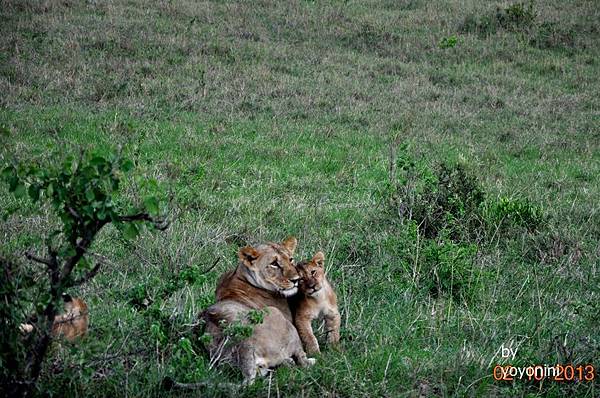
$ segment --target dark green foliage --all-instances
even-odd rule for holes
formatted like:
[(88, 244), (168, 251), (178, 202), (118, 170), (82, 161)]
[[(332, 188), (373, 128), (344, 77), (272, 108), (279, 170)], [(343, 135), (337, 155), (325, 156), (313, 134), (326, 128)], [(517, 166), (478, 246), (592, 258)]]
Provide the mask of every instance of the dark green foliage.
[(576, 44), (575, 37), (576, 39), (576, 33), (574, 28), (557, 22), (552, 22), (546, 21), (539, 25), (535, 34), (530, 38), (530, 44), (535, 47), (542, 49), (564, 49), (568, 50), (574, 48)]
[[(6, 162), (0, 177), (7, 183), (9, 191), (19, 200), (28, 197), (35, 205), (39, 202), (48, 203), (60, 221), (62, 228), (49, 231), (40, 231), (45, 237), (47, 256), (43, 257), (29, 252), (25, 255), (28, 259), (47, 268), (48, 279), (46, 283), (42, 280), (27, 284), (16, 284), (29, 280), (27, 269), (3, 263), (2, 292), (6, 297), (0, 303), (0, 312), (7, 314), (7, 333), (2, 352), (2, 362), (12, 365), (2, 374), (4, 387), (9, 395), (29, 395), (33, 393), (47, 352), (52, 339), (51, 327), (58, 310), (61, 295), (68, 289), (86, 282), (96, 275), (102, 263), (99, 259), (94, 266), (88, 251), (101, 229), (110, 222), (121, 230), (125, 239), (134, 239), (146, 222), (162, 230), (168, 225), (153, 219), (159, 212), (158, 201), (153, 196), (143, 200), (149, 212), (144, 207), (129, 215), (124, 215), (115, 199), (123, 175), (132, 169), (133, 163), (110, 153), (82, 152), (78, 159), (70, 155), (61, 163), (42, 166), (36, 163)], [(19, 323), (32, 323), (33, 331), (25, 337), (15, 336)], [(34, 312), (28, 319), (22, 319), (23, 313), (15, 313), (15, 309), (24, 309), (27, 302)]]
[(438, 166), (434, 174), (426, 165), (421, 165), (402, 156), (399, 161), (399, 180), (394, 197), (394, 202), (402, 218), (407, 218), (416, 222), (421, 233), (427, 238), (434, 238), (440, 235), (443, 231), (453, 240), (468, 239), (475, 236), (482, 223), (480, 215), (480, 205), (484, 202), (485, 195), (476, 178), (460, 164), (450, 165), (442, 164)]
[(524, 30), (530, 27), (534, 24), (536, 18), (536, 14), (534, 10), (534, 4), (532, 0), (526, 5), (523, 3), (514, 3), (504, 9), (497, 9), (496, 18), (497, 23), (501, 28), (514, 31)]
[(19, 331), (19, 325), (22, 321), (22, 313), (23, 309), (22, 302), (19, 298), (19, 282), (15, 276), (18, 272), (16, 264), (0, 257), (1, 274), (0, 277), (0, 395), (7, 396), (17, 388), (14, 384), (16, 375), (24, 372), (24, 365), (27, 357), (27, 353), (23, 344), (23, 337)]
[(453, 35), (454, 36), (445, 37), (441, 40), (439, 46), (441, 49), (454, 48), (456, 45), (458, 41), (457, 37)]
[(480, 291), (481, 284), (480, 275), (475, 271), (474, 264), (477, 246), (473, 244), (460, 244), (447, 240), (427, 240), (422, 250), (422, 256), (423, 268), (421, 272), (420, 285), (427, 290), (434, 297), (440, 297), (446, 295), (460, 301), (474, 299)]
[(511, 230), (523, 228), (529, 231), (534, 231), (540, 227), (544, 220), (543, 212), (538, 206), (533, 204), (526, 198), (515, 198), (501, 197), (497, 199), (487, 202), (483, 211), (487, 222), (496, 228), (504, 230)]
[(495, 12), (482, 15), (471, 14), (467, 16), (458, 29), (463, 32), (474, 33), (484, 36), (492, 35), (496, 33), (501, 29), (511, 31), (524, 31), (532, 27), (535, 24), (536, 14), (534, 10), (533, 2), (529, 2), (526, 6), (524, 3), (515, 3), (505, 8), (497, 8)]

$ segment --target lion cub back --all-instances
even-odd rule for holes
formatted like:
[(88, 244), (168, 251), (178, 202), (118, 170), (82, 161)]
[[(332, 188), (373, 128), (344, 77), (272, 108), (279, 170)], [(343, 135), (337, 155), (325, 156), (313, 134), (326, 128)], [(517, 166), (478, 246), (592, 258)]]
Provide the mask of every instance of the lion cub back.
[(320, 352), (319, 345), (312, 329), (312, 320), (324, 317), (328, 344), (337, 345), (340, 338), (340, 331), (341, 319), (337, 304), (337, 296), (326, 277), (324, 269), (324, 255), (321, 251), (315, 254), (311, 260), (302, 262), (297, 265), (298, 270), (301, 277), (300, 289), (301, 293), (296, 304), (296, 308), (294, 320), (299, 335), (309, 355)]

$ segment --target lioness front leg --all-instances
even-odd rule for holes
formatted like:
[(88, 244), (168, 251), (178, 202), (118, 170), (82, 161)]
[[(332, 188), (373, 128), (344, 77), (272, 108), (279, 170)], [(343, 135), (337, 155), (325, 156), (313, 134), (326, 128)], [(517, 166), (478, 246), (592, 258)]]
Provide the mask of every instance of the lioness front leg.
[(325, 322), (327, 334), (327, 343), (335, 346), (339, 343), (340, 337), (341, 316), (338, 311), (333, 311), (325, 316)]
[(317, 353), (320, 353), (319, 345), (317, 340), (313, 332), (310, 318), (305, 317), (300, 314), (297, 314), (296, 321), (296, 328), (302, 342), (306, 349), (306, 352), (310, 355)]

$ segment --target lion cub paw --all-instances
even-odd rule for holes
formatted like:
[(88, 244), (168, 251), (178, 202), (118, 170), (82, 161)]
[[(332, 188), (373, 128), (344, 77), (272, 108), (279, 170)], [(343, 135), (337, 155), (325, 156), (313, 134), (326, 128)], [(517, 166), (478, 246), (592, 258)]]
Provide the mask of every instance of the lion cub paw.
[(312, 366), (316, 363), (316, 359), (314, 358), (308, 358), (306, 360), (307, 362), (307, 366)]

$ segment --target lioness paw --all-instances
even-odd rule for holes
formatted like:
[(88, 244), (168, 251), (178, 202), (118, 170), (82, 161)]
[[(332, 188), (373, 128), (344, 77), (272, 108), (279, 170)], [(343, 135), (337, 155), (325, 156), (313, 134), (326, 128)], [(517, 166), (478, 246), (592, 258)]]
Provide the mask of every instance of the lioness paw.
[(314, 365), (316, 363), (316, 359), (314, 358), (307, 358), (306, 361), (307, 361), (307, 365), (310, 366)]

